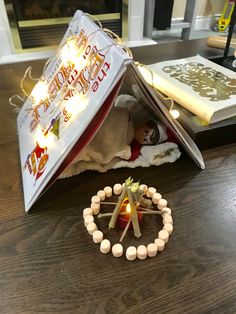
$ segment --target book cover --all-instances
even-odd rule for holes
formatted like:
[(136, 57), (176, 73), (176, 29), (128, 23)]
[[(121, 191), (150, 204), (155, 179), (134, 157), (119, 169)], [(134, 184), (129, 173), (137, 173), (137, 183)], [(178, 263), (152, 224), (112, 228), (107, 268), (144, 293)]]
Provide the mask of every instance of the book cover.
[(71, 22), (59, 48), (56, 53), (55, 57), (46, 64), (46, 68), (41, 77), (26, 100), (17, 118), (20, 153), (25, 206), (27, 212), (37, 199), (70, 162), (76, 153), (82, 149), (94, 135), (111, 108), (120, 86), (128, 63), (132, 62), (130, 56), (121, 48), (114, 43), (113, 39), (94, 23), (90, 17), (81, 11), (77, 11)]
[(150, 65), (147, 66), (153, 73), (145, 76), (146, 81), (157, 89), (208, 123), (218, 122), (236, 115), (236, 73), (204, 58), (199, 55), (196, 56), (182, 59), (166, 61)]

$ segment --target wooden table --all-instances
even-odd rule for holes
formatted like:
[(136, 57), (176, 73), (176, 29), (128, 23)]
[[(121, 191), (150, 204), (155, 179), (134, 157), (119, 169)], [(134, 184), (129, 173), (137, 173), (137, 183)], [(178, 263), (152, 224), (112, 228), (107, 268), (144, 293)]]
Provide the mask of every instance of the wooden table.
[[(120, 169), (101, 174), (94, 172), (87, 172), (69, 179), (59, 180), (45, 193), (28, 214), (24, 213), (23, 198), (18, 146), (15, 123), (16, 117), (8, 104), (8, 98), (19, 91), (19, 82), (27, 65), (32, 63), (36, 76), (41, 72), (43, 61), (1, 66), (0, 115), (0, 279), (0, 313), (153, 313), (236, 313), (236, 307), (236, 144), (221, 147), (203, 152), (207, 168), (202, 172), (185, 153), (176, 163), (156, 167), (131, 169)], [(101, 254), (83, 226), (82, 210), (89, 205), (89, 200), (91, 196), (106, 185), (122, 182), (130, 175), (150, 186), (156, 186), (160, 192), (168, 201), (173, 210), (174, 232), (165, 250), (156, 257), (141, 261), (129, 262), (123, 257), (119, 259)], [(209, 57), (219, 55), (219, 51), (206, 49), (205, 41), (196, 40), (183, 43), (174, 43), (133, 49), (135, 58), (142, 62), (150, 63), (166, 59), (190, 56), (200, 52)], [(151, 226), (148, 230), (154, 239), (158, 232)]]

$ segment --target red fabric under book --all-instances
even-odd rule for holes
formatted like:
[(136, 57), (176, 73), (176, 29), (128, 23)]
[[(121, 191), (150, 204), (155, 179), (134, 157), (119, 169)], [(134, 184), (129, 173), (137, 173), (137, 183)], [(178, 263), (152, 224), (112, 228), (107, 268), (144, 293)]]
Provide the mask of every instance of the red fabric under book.
[[(133, 161), (137, 159), (139, 157), (142, 145), (138, 142), (135, 140), (133, 140), (130, 145), (131, 149), (131, 156), (129, 160), (129, 161)], [(168, 135), (167, 141), (170, 142), (178, 144), (178, 140), (177, 139), (171, 131), (168, 128), (166, 129), (167, 133), (167, 137)]]
[(167, 130), (166, 128), (168, 138), (167, 141), (170, 142), (174, 143), (178, 145), (179, 141), (178, 143), (178, 140), (174, 134), (167, 128)]
[(135, 140), (133, 140), (130, 145), (131, 149), (131, 156), (129, 160), (129, 161), (133, 161), (137, 159), (139, 157), (140, 153), (140, 152), (142, 145)]

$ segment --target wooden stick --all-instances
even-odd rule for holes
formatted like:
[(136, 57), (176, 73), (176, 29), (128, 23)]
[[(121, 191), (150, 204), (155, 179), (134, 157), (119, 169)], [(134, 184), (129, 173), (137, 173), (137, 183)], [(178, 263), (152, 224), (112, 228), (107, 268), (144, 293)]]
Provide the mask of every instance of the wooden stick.
[(120, 239), (119, 242), (122, 242), (127, 232), (131, 222), (131, 218), (130, 218), (127, 223), (125, 229), (124, 229)]
[(115, 205), (118, 203), (114, 202), (95, 202), (95, 204), (102, 204)]
[(136, 202), (140, 203), (142, 205), (147, 208), (151, 207), (152, 203), (152, 201), (148, 199), (145, 199), (143, 196), (143, 195), (142, 191), (138, 190), (134, 193), (133, 194)]
[(115, 223), (116, 225), (117, 218), (120, 212), (120, 208), (121, 208), (123, 202), (126, 195), (127, 189), (125, 185), (122, 192), (122, 193), (118, 199), (118, 201), (112, 214), (109, 224), (109, 229), (114, 228), (115, 228)]
[(135, 237), (139, 238), (141, 235), (140, 228), (138, 220), (138, 216), (137, 214), (135, 201), (133, 195), (133, 194), (129, 188), (127, 189), (129, 202), (131, 210), (131, 218), (133, 226), (134, 234)]
[(116, 225), (117, 218), (119, 214), (122, 203), (123, 202), (125, 197), (127, 193), (127, 187), (132, 184), (132, 180), (130, 176), (125, 182), (125, 184), (121, 194), (119, 198), (110, 220), (109, 225), (109, 229), (114, 228), (115, 228), (115, 223)]
[[(137, 213), (144, 214), (157, 214), (161, 215), (167, 212), (163, 211), (158, 211), (146, 209), (144, 210), (138, 210)], [(113, 213), (111, 212), (107, 213), (102, 213), (98, 214), (98, 216), (96, 217), (100, 218), (107, 217), (111, 217)], [(127, 212), (120, 212), (119, 215), (128, 215), (131, 213)]]
[(140, 203), (140, 201), (143, 196), (142, 191), (140, 190), (138, 190), (134, 193), (133, 194), (134, 198), (137, 203)]
[(145, 199), (144, 197), (141, 197), (140, 200), (141, 205), (142, 205), (147, 208), (151, 207), (152, 203), (153, 202), (149, 199)]
[(147, 211), (138, 211), (138, 213), (145, 214), (156, 214), (161, 215), (165, 213), (164, 211), (159, 211), (149, 210)]
[(154, 207), (153, 206), (148, 208), (138, 205), (138, 208), (145, 211), (153, 210)]
[[(111, 217), (113, 214), (113, 212), (109, 212), (111, 213), (102, 213), (98, 214), (97, 218), (98, 217), (99, 218), (107, 217)], [(120, 212), (119, 215), (123, 215), (130, 214), (128, 212)]]

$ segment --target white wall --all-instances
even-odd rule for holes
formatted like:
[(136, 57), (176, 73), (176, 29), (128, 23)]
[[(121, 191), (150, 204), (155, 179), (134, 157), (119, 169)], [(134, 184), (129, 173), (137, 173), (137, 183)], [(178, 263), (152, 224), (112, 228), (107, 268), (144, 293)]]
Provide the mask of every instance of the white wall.
[[(222, 11), (224, 6), (225, 0), (198, 0), (197, 15), (198, 16), (207, 16), (211, 15), (220, 14)], [(173, 13), (173, 17), (176, 18), (183, 17), (184, 15), (186, 3), (186, 0), (175, 0), (174, 2)], [(145, 0), (147, 1), (149, 0)]]
[(0, 0), (0, 56), (7, 55), (14, 53), (14, 49), (12, 40), (11, 39), (10, 27), (9, 25), (4, 2), (3, 0)]
[(144, 18), (144, 14), (145, 0), (129, 0), (128, 19), (128, 40), (133, 41), (143, 40), (143, 34)]

